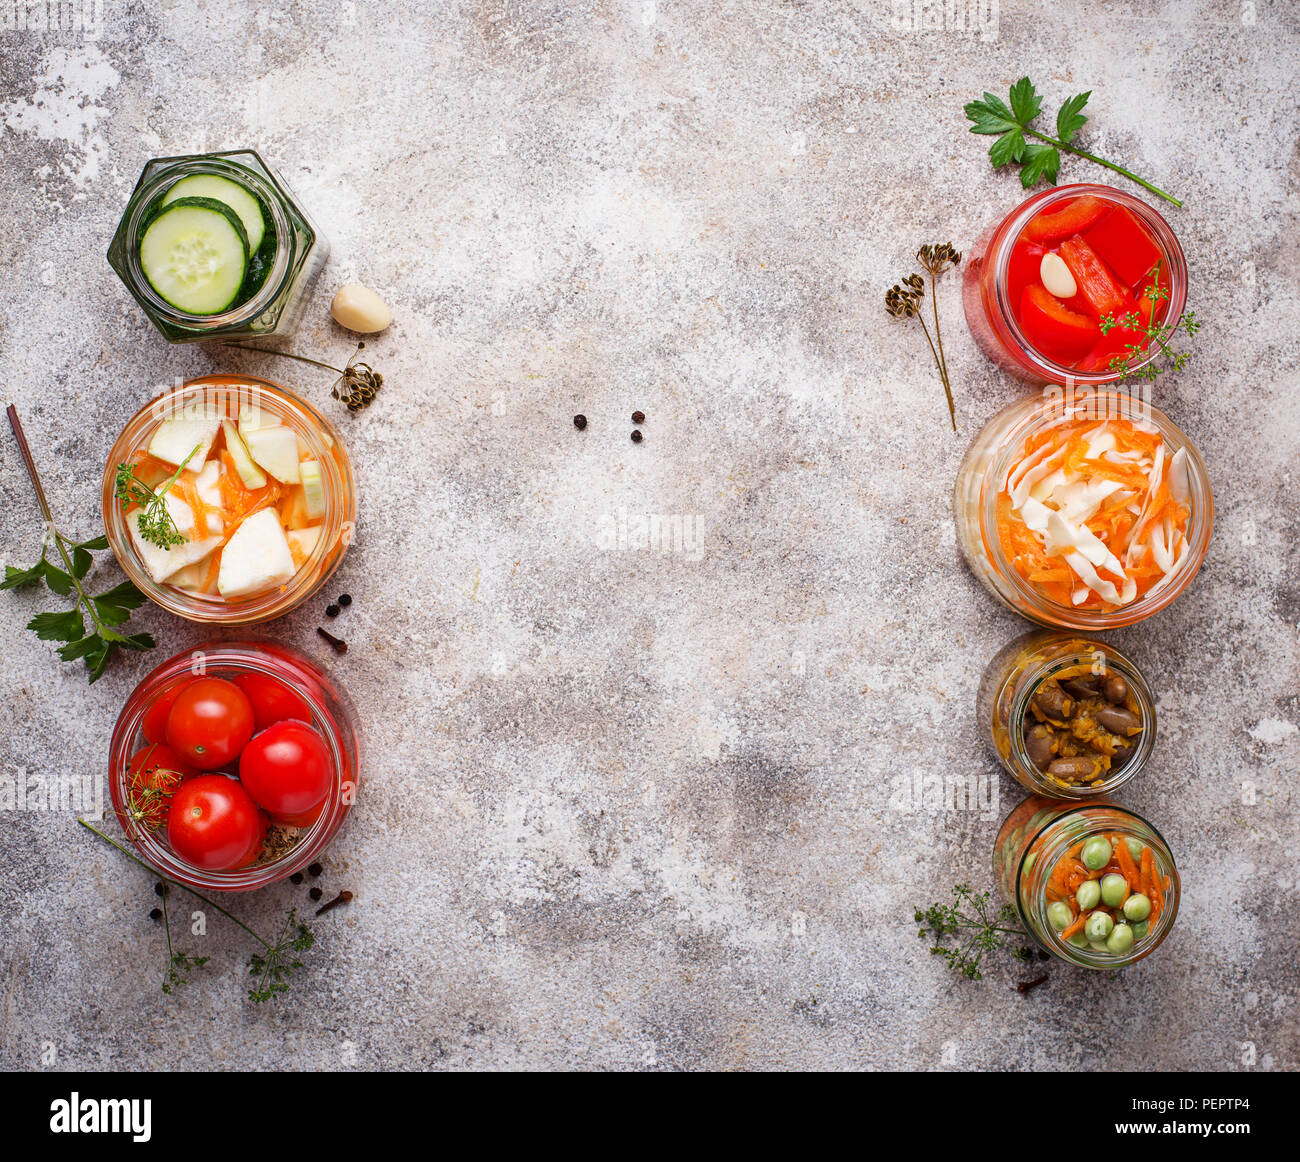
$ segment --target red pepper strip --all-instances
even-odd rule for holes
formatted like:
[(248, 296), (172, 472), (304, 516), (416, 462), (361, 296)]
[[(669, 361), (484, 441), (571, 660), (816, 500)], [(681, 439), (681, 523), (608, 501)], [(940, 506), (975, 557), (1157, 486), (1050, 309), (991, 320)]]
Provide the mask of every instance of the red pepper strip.
[(1097, 255), (1129, 286), (1133, 286), (1148, 275), (1162, 254), (1154, 240), (1128, 209), (1116, 206), (1080, 232)]
[(1109, 204), (1092, 195), (1084, 195), (1039, 213), (1025, 227), (1022, 237), (1029, 240), (1049, 244), (1082, 232), (1107, 215)]
[(1098, 325), (1086, 315), (1074, 312), (1039, 284), (1031, 284), (1023, 289), (1019, 306), (1019, 322), (1031, 344), (1048, 357), (1067, 362), (1074, 360), (1092, 349), (1102, 337)]
[(1067, 239), (1060, 244), (1058, 252), (1075, 279), (1078, 289), (1094, 318), (1099, 320), (1109, 314), (1119, 320), (1125, 313), (1136, 312), (1136, 302), (1083, 238), (1076, 236)]

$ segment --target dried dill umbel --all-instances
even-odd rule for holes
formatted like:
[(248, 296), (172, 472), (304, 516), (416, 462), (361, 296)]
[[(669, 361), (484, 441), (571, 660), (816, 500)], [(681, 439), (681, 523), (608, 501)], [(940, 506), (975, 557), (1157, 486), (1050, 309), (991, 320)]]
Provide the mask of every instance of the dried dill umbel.
[(916, 253), (916, 261), (929, 274), (930, 294), (934, 325), (933, 338), (924, 318), (922, 304), (926, 290), (925, 280), (919, 274), (911, 273), (885, 293), (886, 310), (893, 317), (903, 319), (918, 318), (934, 358), (947, 399), (952, 429), (956, 431), (954, 402), (942, 342), (936, 295), (937, 278), (948, 269), (960, 264), (962, 256), (950, 243), (937, 244), (923, 244)]
[(292, 353), (276, 351), (250, 344), (229, 343), (225, 346), (289, 358), (335, 372), (338, 376), (331, 388), (331, 396), (344, 404), (350, 412), (356, 413), (368, 406), (374, 399), (383, 384), (383, 375), (367, 363), (358, 361), (358, 357), (365, 347), (365, 342), (359, 342), (356, 350), (342, 369), (322, 361)]

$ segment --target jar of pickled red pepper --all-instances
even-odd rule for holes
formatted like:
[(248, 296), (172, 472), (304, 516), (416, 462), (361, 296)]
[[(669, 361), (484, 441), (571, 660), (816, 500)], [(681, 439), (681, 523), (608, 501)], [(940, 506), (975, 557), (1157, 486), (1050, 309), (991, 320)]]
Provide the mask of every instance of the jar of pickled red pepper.
[(992, 594), (1016, 612), (1043, 625), (1088, 631), (1101, 631), (1138, 622), (1172, 603), (1194, 579), (1209, 546), (1213, 520), (1213, 500), (1206, 465), (1190, 439), (1159, 409), (1141, 395), (1115, 389), (1083, 391), (1054, 387), (1003, 408), (974, 438), (959, 469), (954, 490), (956, 537), (972, 572)]
[[(1173, 230), (1157, 211), (1137, 197), (1105, 185), (1082, 183), (1050, 188), (1032, 196), (982, 233), (968, 252), (963, 271), (963, 306), (974, 340), (988, 358), (1013, 375), (1040, 384), (1063, 382), (1067, 376), (1080, 385), (1113, 383), (1122, 377), (1114, 361), (1125, 358), (1130, 373), (1152, 360), (1145, 330), (1154, 325), (1174, 325), (1183, 314), (1188, 282), (1187, 262)], [(1118, 323), (1102, 330), (1107, 315)]]
[(1110, 793), (1131, 780), (1145, 765), (1155, 746), (1156, 714), (1152, 693), (1136, 664), (1115, 646), (1096, 638), (1051, 631), (1035, 631), (1016, 638), (994, 656), (984, 672), (977, 693), (977, 720), (981, 733), (1009, 773), (1027, 790), (1052, 798), (1079, 799)]
[(1003, 897), (1014, 906), (1027, 930), (1046, 951), (1068, 963), (1094, 969), (1117, 969), (1144, 958), (1165, 939), (1177, 915), (1181, 884), (1170, 848), (1155, 827), (1140, 816), (1102, 798), (1071, 804), (1033, 795), (1023, 801), (1003, 820), (994, 846), (993, 871)]

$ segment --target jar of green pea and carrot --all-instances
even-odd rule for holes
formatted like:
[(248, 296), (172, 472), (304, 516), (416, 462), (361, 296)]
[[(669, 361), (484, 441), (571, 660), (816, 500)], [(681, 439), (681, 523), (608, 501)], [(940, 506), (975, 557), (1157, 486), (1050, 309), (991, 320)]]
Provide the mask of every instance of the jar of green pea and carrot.
[(1142, 959), (1161, 943), (1173, 925), (1179, 907), (1180, 879), (1171, 851), (1158, 830), (1142, 817), (1104, 798), (1068, 803), (1034, 795), (1021, 802), (1002, 822), (994, 847), (994, 874), (1004, 898), (1016, 908), (1024, 925), (1039, 944), (1062, 961), (1093, 969), (1115, 969)]

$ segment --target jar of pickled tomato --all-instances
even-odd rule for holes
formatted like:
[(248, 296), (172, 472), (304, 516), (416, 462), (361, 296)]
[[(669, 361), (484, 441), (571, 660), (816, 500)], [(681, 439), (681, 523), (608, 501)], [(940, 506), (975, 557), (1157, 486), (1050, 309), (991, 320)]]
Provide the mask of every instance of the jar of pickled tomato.
[(973, 439), (958, 472), (953, 499), (957, 538), (970, 568), (991, 593), (1021, 615), (1046, 626), (1095, 631), (1136, 623), (1170, 604), (1192, 582), (1208, 549), (1213, 521), (1213, 500), (1207, 470), (1198, 450), (1170, 418), (1140, 395), (1114, 389), (1082, 391), (1053, 387), (1002, 409)]
[[(200, 889), (245, 891), (280, 881), (317, 860), (343, 824), (355, 800), (359, 774), (359, 745), (355, 711), (343, 688), (313, 662), (288, 647), (265, 642), (210, 643), (176, 655), (157, 667), (138, 684), (118, 716), (110, 744), (109, 785), (114, 812), (141, 859), (173, 880)], [(239, 754), (214, 769), (194, 770), (169, 746), (169, 712), (190, 684), (209, 677), (231, 683), (249, 698), (254, 722), (249, 747), (263, 731), (292, 723), (297, 730), (307, 727), (326, 767), (324, 799), (298, 818), (276, 818), (256, 806), (254, 845), (236, 867), (214, 870), (182, 857), (169, 840), (169, 811), (188, 782), (211, 775), (245, 801)]]
[(1071, 804), (1031, 795), (1004, 819), (994, 845), (993, 871), (1004, 899), (1016, 908), (1025, 927), (1044, 949), (1065, 962), (1092, 969), (1116, 969), (1144, 958), (1166, 938), (1178, 913), (1181, 883), (1169, 846), (1154, 826), (1140, 816), (1102, 798)]
[[(985, 355), (1009, 373), (1035, 383), (1107, 384), (1122, 377), (1114, 361), (1124, 361), (1130, 374), (1150, 361), (1146, 332), (1152, 325), (1175, 324), (1182, 316), (1187, 294), (1187, 263), (1175, 234), (1160, 214), (1134, 195), (1100, 184), (1076, 184), (1050, 188), (1027, 199), (976, 240), (963, 267), (963, 306), (973, 337)], [(1106, 327), (1108, 316), (1117, 325)]]
[(994, 656), (984, 672), (977, 692), (977, 720), (981, 733), (1009, 773), (1027, 790), (1050, 798), (1079, 799), (1110, 793), (1131, 780), (1146, 764), (1154, 748), (1156, 725), (1155, 700), (1140, 670), (1128, 656), (1110, 643), (1076, 634), (1039, 630), (1017, 637)]
[(350, 460), (335, 427), (310, 403), (273, 381), (253, 377), (216, 374), (190, 380), (147, 403), (126, 425), (110, 453), (102, 484), (103, 520), (110, 545), (127, 576), (156, 604), (188, 620), (217, 625), (250, 624), (281, 616), (314, 594), (338, 567), (355, 531), (356, 489)]

